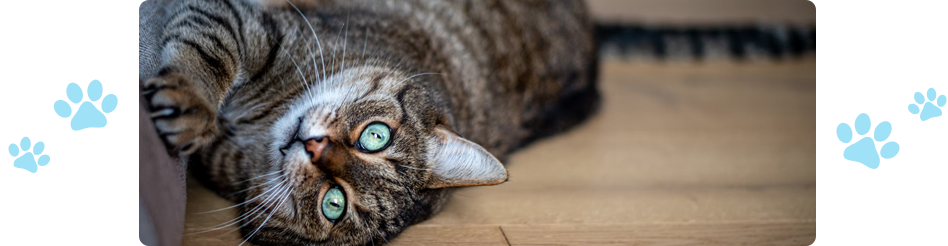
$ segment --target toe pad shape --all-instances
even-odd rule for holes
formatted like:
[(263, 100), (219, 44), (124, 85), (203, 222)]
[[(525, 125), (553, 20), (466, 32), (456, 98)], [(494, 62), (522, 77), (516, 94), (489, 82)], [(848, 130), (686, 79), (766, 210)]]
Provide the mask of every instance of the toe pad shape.
[(70, 101), (74, 103), (78, 103), (82, 100), (83, 96), (82, 95), (82, 91), (78, 84), (74, 83), (70, 83), (67, 87), (67, 96)]
[(858, 115), (855, 124), (855, 128), (856, 132), (860, 135), (864, 135), (868, 132), (870, 127), (871, 121), (868, 115), (864, 113)]
[(102, 111), (106, 113), (110, 113), (111, 112), (116, 108), (117, 104), (117, 97), (112, 94), (108, 94), (103, 100), (101, 104)]
[(892, 128), (891, 124), (889, 122), (885, 121), (876, 126), (874, 133), (874, 137), (876, 141), (881, 141), (879, 142), (886, 140), (889, 136), (891, 134)]
[(900, 146), (895, 142), (890, 142), (885, 144), (884, 144), (880, 152), (882, 158), (888, 159), (892, 158), (899, 152)]
[(845, 143), (849, 143), (852, 139), (852, 131), (849, 125), (845, 123), (842, 123), (838, 125), (837, 130), (837, 136), (841, 142)]
[(65, 118), (70, 116), (72, 110), (68, 103), (64, 101), (60, 100), (55, 102), (54, 107), (56, 113), (61, 117)]
[(93, 80), (89, 85), (87, 88), (87, 92), (89, 97), (89, 100), (94, 101), (96, 101), (100, 99), (103, 91), (102, 84), (97, 80)]

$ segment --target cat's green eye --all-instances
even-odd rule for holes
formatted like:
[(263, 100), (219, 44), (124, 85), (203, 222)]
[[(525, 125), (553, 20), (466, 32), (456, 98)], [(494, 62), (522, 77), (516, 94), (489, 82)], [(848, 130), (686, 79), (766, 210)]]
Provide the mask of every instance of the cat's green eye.
[(390, 131), (389, 127), (382, 123), (372, 123), (367, 126), (363, 131), (360, 136), (359, 141), (360, 146), (364, 149), (370, 152), (378, 151), (387, 146), (390, 140)]
[(338, 188), (330, 188), (323, 197), (322, 206), (323, 215), (331, 221), (334, 221), (341, 217), (345, 209), (345, 196), (342, 191)]

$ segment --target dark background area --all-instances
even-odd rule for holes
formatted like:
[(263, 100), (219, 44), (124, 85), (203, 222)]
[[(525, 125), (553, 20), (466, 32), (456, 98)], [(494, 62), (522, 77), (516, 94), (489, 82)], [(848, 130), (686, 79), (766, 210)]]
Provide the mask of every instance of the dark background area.
[[(908, 112), (908, 104), (914, 102), (914, 92), (926, 93), (929, 87), (934, 87), (937, 94), (947, 94), (948, 90), (944, 79), (923, 80), (889, 79), (882, 80), (860, 79), (849, 80), (826, 79), (822, 80), (822, 120), (820, 124), (822, 131), (822, 158), (821, 173), (861, 173), (866, 172), (889, 173), (945, 173), (945, 131), (948, 112), (942, 107), (942, 116), (924, 121), (919, 121), (919, 115), (913, 115)], [(900, 147), (899, 154), (891, 159), (881, 159), (879, 168), (874, 170), (860, 164), (843, 159), (843, 150), (850, 144), (854, 143), (863, 137), (853, 132), (853, 140), (848, 144), (844, 144), (836, 138), (836, 125), (844, 122), (855, 128), (853, 124), (860, 113), (867, 113), (872, 121), (872, 128), (865, 136), (872, 137), (879, 122), (888, 121), (892, 123), (892, 133), (886, 141), (896, 141)], [(885, 142), (876, 142), (876, 150), (880, 149)]]
[[(39, 168), (38, 173), (125, 173), (125, 110), (126, 100), (124, 79), (99, 79), (102, 84), (102, 96), (113, 93), (118, 99), (118, 106), (110, 113), (104, 113), (109, 123), (103, 128), (95, 128), (73, 131), (69, 126), (70, 118), (60, 118), (53, 110), (53, 103), (57, 100), (66, 100), (66, 85), (75, 81), (82, 89), (82, 101), (90, 100), (85, 90), (93, 79), (11, 79), (9, 85), (9, 94), (7, 98), (10, 110), (8, 128), (9, 135), (5, 147), (13, 143), (19, 144), (24, 135), (30, 137), (30, 152), (37, 141), (42, 141), (47, 145), (42, 154), (49, 154), (49, 165)], [(13, 167), (14, 158), (7, 152), (7, 169), (9, 173), (30, 173)], [(92, 104), (102, 110), (102, 98)], [(80, 105), (71, 103), (73, 116)], [(26, 152), (20, 150), (21, 155)]]

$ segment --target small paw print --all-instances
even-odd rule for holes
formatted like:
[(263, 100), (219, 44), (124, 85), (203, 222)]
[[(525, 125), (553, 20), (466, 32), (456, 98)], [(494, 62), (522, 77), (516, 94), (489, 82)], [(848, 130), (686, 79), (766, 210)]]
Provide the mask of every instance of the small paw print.
[[(106, 126), (107, 122), (105, 115), (102, 112), (109, 113), (113, 111), (117, 105), (117, 97), (113, 94), (106, 95), (101, 102), (101, 113), (92, 103), (100, 99), (103, 91), (102, 84), (97, 80), (93, 80), (87, 88), (88, 97), (90, 101), (83, 102), (79, 107), (71, 121), (71, 126), (74, 131), (90, 128), (100, 128)], [(83, 94), (81, 88), (75, 83), (70, 83), (67, 87), (66, 91), (67, 97), (73, 104), (78, 104), (83, 98)], [(54, 105), (54, 109), (57, 114), (64, 118), (68, 118), (73, 112), (70, 104), (62, 100), (57, 100)]]
[[(920, 119), (923, 121), (942, 115), (942, 110), (939, 108), (945, 106), (946, 102), (946, 96), (942, 95), (937, 97), (937, 106), (932, 103), (936, 98), (936, 91), (932, 88), (927, 89), (927, 103), (924, 96), (919, 92), (915, 92), (914, 97), (916, 104), (909, 104), (909, 111), (913, 114), (920, 114)], [(923, 108), (921, 108), (921, 113), (918, 105), (923, 104), (924, 102)]]
[[(32, 173), (36, 172), (39, 166), (44, 166), (48, 164), (50, 160), (49, 155), (43, 155), (39, 157), (38, 161), (36, 160), (34, 155), (40, 155), (44, 151), (45, 145), (43, 142), (38, 142), (32, 147), (32, 152), (28, 152), (14, 160), (14, 167), (26, 170)], [(19, 156), (20, 148), (24, 151), (30, 150), (31, 141), (27, 136), (20, 140), (19, 148), (16, 144), (11, 144), (9, 147), (9, 153), (14, 157)]]
[[(880, 163), (880, 153), (882, 158), (889, 159), (894, 157), (899, 151), (899, 145), (894, 141), (886, 143), (882, 146), (881, 151), (877, 153), (874, 141), (882, 142), (886, 140), (889, 136), (892, 130), (892, 126), (889, 122), (885, 121), (878, 124), (875, 129), (874, 134), (875, 141), (869, 137), (865, 137), (846, 148), (843, 154), (845, 159), (858, 162), (863, 164), (870, 168), (874, 169), (878, 167)], [(857, 116), (855, 124), (856, 133), (860, 135), (866, 135), (869, 131), (871, 122), (869, 116), (864, 113)], [(837, 128), (837, 137), (844, 143), (849, 143), (853, 138), (852, 130), (849, 125), (845, 123), (840, 123)]]

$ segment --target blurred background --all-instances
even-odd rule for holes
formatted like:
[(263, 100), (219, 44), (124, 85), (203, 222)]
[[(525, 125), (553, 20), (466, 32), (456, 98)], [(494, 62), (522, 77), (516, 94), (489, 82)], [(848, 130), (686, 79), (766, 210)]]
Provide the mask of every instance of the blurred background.
[[(589, 5), (607, 39), (600, 71), (600, 88), (604, 99), (602, 107), (593, 118), (567, 133), (544, 139), (514, 154), (507, 164), (510, 181), (502, 185), (460, 189), (442, 212), (426, 222), (411, 227), (390, 244), (395, 245), (720, 245), (810, 245), (815, 239), (815, 55), (816, 25), (814, 4), (799, 0), (589, 0)], [(185, 233), (200, 231), (233, 218), (237, 211), (195, 214), (232, 205), (192, 180), (188, 184), (188, 201)], [(184, 235), (183, 245), (235, 245), (241, 242), (238, 232), (219, 231)]]

